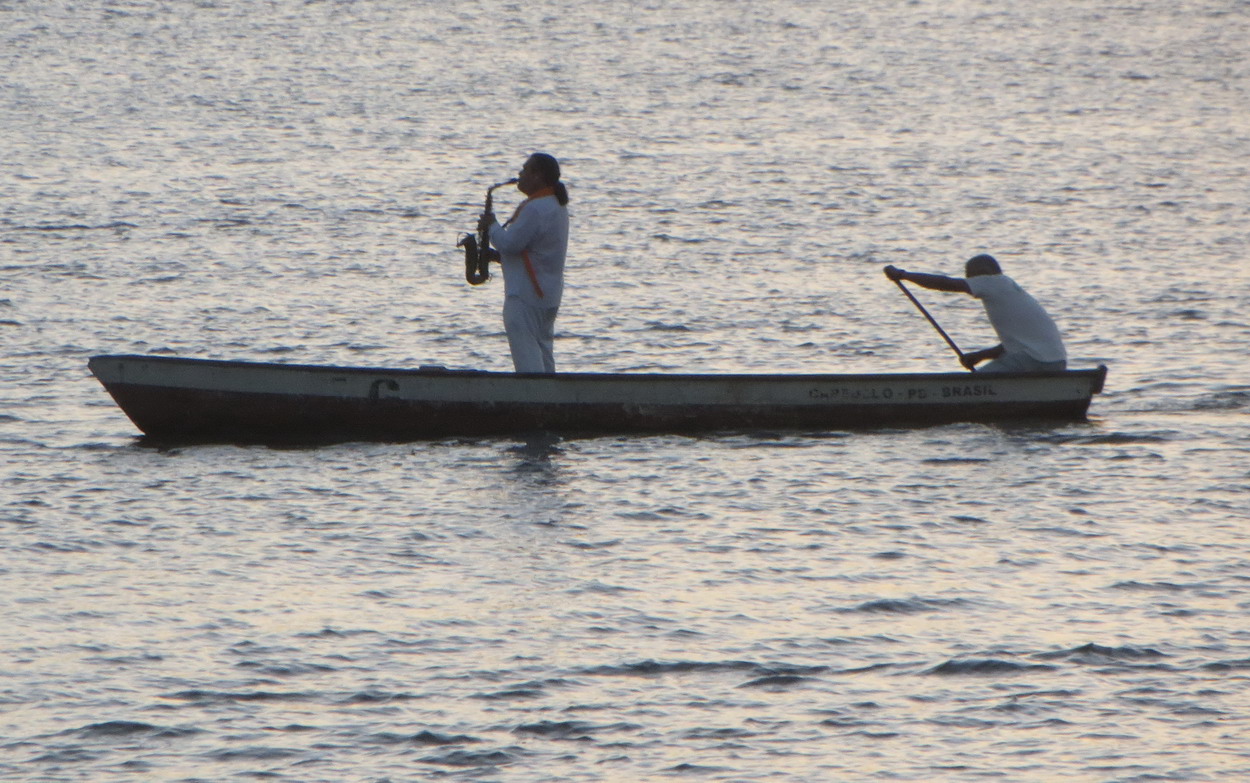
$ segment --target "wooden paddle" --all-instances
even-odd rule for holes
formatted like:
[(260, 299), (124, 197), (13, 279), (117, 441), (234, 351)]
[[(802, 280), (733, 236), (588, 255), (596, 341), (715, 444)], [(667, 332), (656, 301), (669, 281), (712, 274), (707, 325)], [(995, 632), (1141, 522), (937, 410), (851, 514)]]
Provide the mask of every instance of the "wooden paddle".
[[(962, 365), (964, 360), (964, 354), (952, 339), (937, 322), (926, 309), (904, 284), (902, 280), (890, 278), (897, 284), (899, 288), (913, 303), (932, 325), (941, 336), (959, 357)], [(975, 372), (975, 367), (968, 367), (964, 365), (970, 372)]]

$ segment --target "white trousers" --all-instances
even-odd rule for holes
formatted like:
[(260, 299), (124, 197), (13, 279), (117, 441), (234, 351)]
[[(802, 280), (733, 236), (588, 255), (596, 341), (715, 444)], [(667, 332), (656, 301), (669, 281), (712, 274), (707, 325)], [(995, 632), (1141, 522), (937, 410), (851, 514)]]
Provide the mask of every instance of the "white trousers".
[(1061, 371), (1066, 369), (1066, 360), (1051, 362), (1042, 362), (1022, 352), (1011, 353), (1007, 351), (995, 359), (977, 368), (977, 372), (989, 373), (994, 372), (1022, 372)]
[(558, 307), (544, 307), (528, 304), (516, 296), (509, 296), (504, 299), (503, 318), (515, 372), (555, 373), (555, 365), (553, 352), (554, 328)]

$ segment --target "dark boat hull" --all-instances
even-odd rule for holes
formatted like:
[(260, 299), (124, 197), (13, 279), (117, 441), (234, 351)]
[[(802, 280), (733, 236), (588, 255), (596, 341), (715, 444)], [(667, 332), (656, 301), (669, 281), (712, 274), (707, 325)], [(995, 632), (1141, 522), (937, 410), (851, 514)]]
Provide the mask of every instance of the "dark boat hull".
[(360, 440), (391, 442), (459, 436), (486, 436), (541, 431), (569, 433), (793, 429), (814, 431), (954, 422), (1084, 418), (1093, 394), (1101, 391), (1106, 368), (1039, 374), (728, 375), (607, 374), (526, 375), (427, 368), (410, 370), (274, 364), (139, 356), (100, 356), (90, 359), (91, 370), (137, 427), (153, 440), (181, 442), (314, 443)]

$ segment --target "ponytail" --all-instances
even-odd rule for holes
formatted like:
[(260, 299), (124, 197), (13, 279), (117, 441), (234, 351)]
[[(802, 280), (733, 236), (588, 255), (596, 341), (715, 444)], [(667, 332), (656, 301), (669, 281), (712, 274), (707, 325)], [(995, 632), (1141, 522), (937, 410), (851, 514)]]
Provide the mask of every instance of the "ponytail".
[(569, 198), (567, 189), (563, 182), (556, 182), (554, 185), (555, 195), (560, 205), (564, 206), (568, 204)]

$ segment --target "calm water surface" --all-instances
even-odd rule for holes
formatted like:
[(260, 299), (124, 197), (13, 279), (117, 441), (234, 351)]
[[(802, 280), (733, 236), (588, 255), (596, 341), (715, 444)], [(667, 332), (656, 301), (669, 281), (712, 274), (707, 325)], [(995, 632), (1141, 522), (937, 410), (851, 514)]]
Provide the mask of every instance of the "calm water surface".
[[(1250, 261), (1250, 66), (1248, 2), (825, 3), (706, 0), (646, 3), (329, 2), (0, 2), (0, 661), (0, 779), (16, 781), (626, 781), (683, 779), (717, 781), (1239, 781), (1250, 779), (1250, 499)], [(563, 370), (887, 372), (957, 370), (953, 354), (879, 270), (885, 264), (956, 274), (969, 254), (991, 251), (1061, 322), (1074, 366), (1108, 365), (1108, 385), (1085, 422), (1046, 427), (962, 425), (906, 430), (341, 445), (322, 449), (149, 448), (85, 369), (90, 354), (128, 352), (298, 362), (509, 369), (498, 283), (468, 287), (454, 239), (473, 226), (486, 186), (511, 176), (534, 148), (560, 156), (573, 198), (574, 239), (556, 352)], [(924, 292), (921, 299), (965, 350), (993, 342), (976, 301)]]

